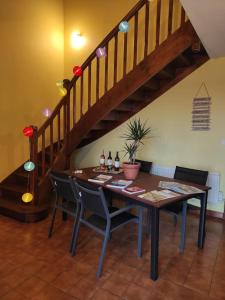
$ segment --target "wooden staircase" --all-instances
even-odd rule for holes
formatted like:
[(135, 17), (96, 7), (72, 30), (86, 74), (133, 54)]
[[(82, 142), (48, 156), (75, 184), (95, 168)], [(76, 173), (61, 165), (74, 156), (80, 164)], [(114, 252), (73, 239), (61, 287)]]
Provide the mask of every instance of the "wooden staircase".
[[(40, 129), (34, 127), (34, 134), (30, 139), (30, 160), (36, 164), (36, 169), (28, 174), (21, 166), (6, 178), (1, 184), (0, 213), (25, 222), (34, 222), (47, 216), (50, 203), (49, 191), (50, 187), (48, 173), (52, 168), (62, 170), (68, 168), (71, 154), (76, 148), (84, 146), (96, 140), (124, 122), (160, 96), (208, 60), (209, 58), (203, 46), (197, 53), (192, 50), (192, 45), (200, 40), (180, 4), (175, 0), (168, 0), (168, 13), (163, 17), (161, 0), (150, 2), (146, 0), (142, 0), (122, 19), (129, 22), (130, 26), (129, 32), (123, 33), (119, 32), (118, 24), (96, 48), (82, 66), (83, 74), (79, 77), (75, 76), (71, 81), (65, 80), (64, 85), (67, 89), (67, 95), (63, 97), (48, 120), (43, 125)], [(29, 204), (24, 204), (21, 200), (22, 194), (28, 191), (33, 194), (34, 200)], [(96, 57), (96, 50), (100, 47), (105, 47), (107, 56), (103, 58)], [(153, 48), (149, 46), (153, 39)], [(140, 27), (145, 28), (140, 34)], [(151, 18), (156, 21), (151, 23)]]

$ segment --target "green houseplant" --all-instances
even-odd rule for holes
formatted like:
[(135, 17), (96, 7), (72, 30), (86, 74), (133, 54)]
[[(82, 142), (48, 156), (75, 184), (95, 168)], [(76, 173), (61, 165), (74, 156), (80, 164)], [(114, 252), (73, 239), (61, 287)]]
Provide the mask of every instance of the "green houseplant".
[(135, 179), (138, 173), (140, 167), (140, 163), (135, 162), (136, 155), (139, 148), (139, 147), (145, 143), (143, 143), (144, 139), (148, 138), (152, 129), (148, 126), (147, 126), (146, 122), (141, 122), (140, 118), (138, 119), (132, 119), (127, 125), (127, 130), (122, 136), (126, 141), (124, 147), (125, 155), (129, 154), (128, 155), (128, 162), (123, 163), (123, 168), (125, 177), (128, 179)]

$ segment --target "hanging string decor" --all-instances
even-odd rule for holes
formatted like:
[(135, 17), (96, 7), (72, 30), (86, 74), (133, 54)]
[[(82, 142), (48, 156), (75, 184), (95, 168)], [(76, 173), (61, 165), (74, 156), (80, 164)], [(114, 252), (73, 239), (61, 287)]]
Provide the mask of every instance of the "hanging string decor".
[(119, 25), (119, 31), (121, 32), (125, 32), (123, 33), (128, 32), (129, 28), (129, 23), (126, 21), (122, 21)]
[(24, 136), (29, 137), (31, 137), (33, 134), (33, 130), (32, 126), (27, 126), (29, 127), (25, 127), (23, 130), (23, 132)]
[(34, 170), (35, 168), (35, 164), (31, 161), (27, 161), (24, 165), (24, 169), (29, 172)]
[[(193, 97), (192, 110), (192, 131), (209, 131), (210, 129), (210, 114), (211, 98), (208, 92), (207, 85), (203, 82), (200, 86), (194, 98)], [(201, 90), (204, 90), (206, 96), (198, 97), (198, 94), (199, 96)]]
[[(26, 161), (28, 162), (24, 163), (24, 169), (29, 172), (28, 176), (27, 189), (28, 192), (24, 193), (22, 196), (22, 201), (25, 203), (30, 203), (33, 199), (33, 195), (29, 192), (30, 182), (30, 172), (34, 170), (35, 168), (35, 164), (31, 161)], [(25, 137), (29, 137), (29, 138), (33, 136), (34, 132), (34, 130), (32, 126), (28, 126), (23, 129), (23, 133)], [(31, 147), (30, 149), (30, 154), (31, 152)]]
[(56, 82), (56, 86), (59, 87), (63, 87), (63, 80), (60, 80)]
[[(63, 97), (64, 96), (67, 94), (67, 90), (64, 86), (64, 84), (63, 80), (60, 80), (56, 82), (56, 86), (57, 86), (59, 91), (59, 95)], [(46, 108), (45, 112), (45, 114), (43, 110), (43, 114), (47, 117), (51, 116), (49, 115), (48, 114), (49, 112), (53, 113), (49, 110), (47, 114), (47, 110)]]
[(82, 71), (83, 72), (81, 67), (79, 66), (75, 66), (73, 69), (73, 74), (78, 77), (82, 75)]
[(66, 88), (62, 87), (59, 87), (59, 92), (60, 96), (64, 96), (68, 93), (67, 92)]
[(33, 199), (33, 195), (30, 193), (24, 193), (22, 196), (22, 200), (24, 203), (28, 203), (32, 201)]
[(42, 114), (47, 118), (49, 118), (51, 116), (52, 112), (49, 108), (45, 108), (44, 110), (43, 108)]
[(96, 54), (98, 58), (105, 57), (106, 55), (106, 51), (105, 47), (101, 48), (101, 47), (96, 50)]

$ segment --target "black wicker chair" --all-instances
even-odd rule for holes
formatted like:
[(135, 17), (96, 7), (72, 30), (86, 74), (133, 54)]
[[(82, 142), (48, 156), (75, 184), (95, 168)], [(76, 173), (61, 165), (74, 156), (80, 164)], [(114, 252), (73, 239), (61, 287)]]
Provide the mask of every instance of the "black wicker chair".
[(51, 223), (49, 229), (48, 237), (51, 238), (52, 236), (53, 229), (56, 215), (56, 213), (58, 209), (62, 211), (64, 217), (62, 218), (65, 220), (65, 216), (69, 215), (73, 217), (74, 219), (74, 223), (72, 231), (72, 235), (71, 239), (70, 250), (71, 252), (72, 246), (72, 242), (75, 229), (77, 221), (77, 215), (78, 199), (79, 199), (73, 179), (69, 176), (64, 173), (55, 171), (51, 171), (49, 175), (50, 177), (55, 194), (55, 201), (53, 207)]
[[(119, 209), (108, 207), (107, 203), (102, 187), (97, 188), (95, 187), (90, 187), (88, 188), (86, 184), (81, 181), (77, 182), (75, 179), (75, 184), (79, 193), (80, 204), (79, 209), (78, 223), (75, 231), (73, 244), (72, 249), (72, 255), (75, 255), (78, 235), (79, 229), (81, 223), (91, 228), (100, 234), (102, 234), (104, 237), (101, 254), (99, 260), (97, 275), (98, 279), (101, 276), (103, 267), (103, 262), (106, 250), (107, 244), (110, 238), (111, 233), (122, 226), (130, 222), (134, 222), (138, 223), (138, 256), (140, 257), (142, 254), (142, 231), (143, 209), (142, 207), (139, 207), (139, 216), (136, 216), (128, 212), (128, 211), (136, 206), (132, 205), (129, 205)], [(84, 214), (87, 210), (90, 214)]]
[[(205, 171), (187, 168), (176, 166), (175, 172), (174, 175), (174, 179), (184, 181), (201, 185), (206, 185), (207, 180), (208, 176), (208, 171)], [(188, 201), (182, 201), (184, 202), (179, 202), (172, 204), (167, 205), (163, 210), (173, 215), (174, 221), (175, 226), (177, 222), (177, 218), (182, 212), (182, 221), (180, 249), (183, 253), (185, 247), (186, 227), (187, 202)], [(196, 198), (198, 198), (197, 195)]]

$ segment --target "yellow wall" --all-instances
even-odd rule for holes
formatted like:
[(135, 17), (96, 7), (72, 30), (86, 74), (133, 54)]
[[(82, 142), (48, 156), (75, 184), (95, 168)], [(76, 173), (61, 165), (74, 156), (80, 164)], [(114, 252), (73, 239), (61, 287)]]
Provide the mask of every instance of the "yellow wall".
[[(178, 165), (219, 172), (221, 173), (221, 189), (225, 194), (225, 120), (224, 116), (225, 112), (225, 104), (224, 100), (225, 96), (225, 58), (215, 60), (211, 60), (182, 81), (136, 115), (143, 120), (147, 120), (152, 129), (152, 138), (146, 141), (144, 146), (139, 153), (139, 158), (151, 161), (162, 166), (173, 166)], [(76, 152), (73, 161), (77, 167), (92, 166), (98, 164), (99, 156), (103, 148), (107, 153), (110, 149), (115, 157), (115, 151), (121, 151), (123, 140), (119, 137), (125, 129), (126, 124), (123, 125), (103, 137), (97, 141)], [(211, 115), (211, 130), (207, 132), (195, 132), (191, 130), (192, 104), (192, 100), (203, 80), (206, 84), (212, 98)], [(201, 96), (207, 95), (202, 92)], [(122, 152), (119, 157), (123, 158)]]
[(0, 56), (1, 65), (0, 74), (0, 101), (1, 103), (0, 116), (1, 123), (0, 128), (0, 181), (28, 158), (28, 139), (23, 136), (22, 131), (25, 126), (30, 124), (39, 126), (44, 122), (45, 118), (42, 114), (42, 109), (46, 107), (54, 108), (60, 98), (55, 83), (58, 80), (62, 79), (64, 70), (63, 61), (64, 46), (63, 41), (64, 20), (63, 9), (63, 0), (12, 0), (8, 1), (1, 1), (0, 18), (0, 35), (1, 39)]
[[(111, 1), (95, 0), (76, 1), (72, 0), (64, 0), (65, 22), (65, 75), (68, 79), (72, 77), (72, 70), (75, 65), (79, 65), (83, 63), (97, 46), (114, 27), (128, 12), (139, 0), (115, 0)], [(87, 43), (84, 48), (77, 50), (72, 49), (70, 45), (70, 38), (71, 32), (78, 30), (87, 38)]]

